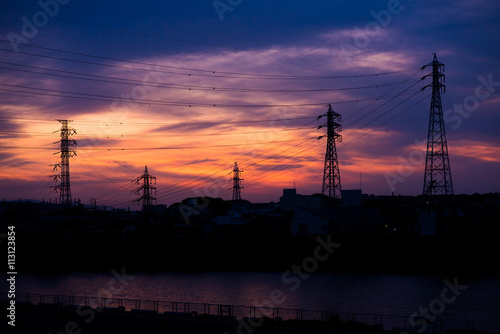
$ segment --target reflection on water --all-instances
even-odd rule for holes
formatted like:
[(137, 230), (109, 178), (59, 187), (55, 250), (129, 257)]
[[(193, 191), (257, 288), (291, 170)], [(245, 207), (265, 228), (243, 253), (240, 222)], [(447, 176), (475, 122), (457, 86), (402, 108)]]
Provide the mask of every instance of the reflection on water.
[[(112, 297), (121, 298), (216, 303), (243, 305), (269, 305), (274, 298), (270, 295), (277, 289), (284, 293), (274, 300), (284, 300), (277, 307), (408, 315), (419, 310), (419, 306), (426, 307), (435, 299), (439, 298), (445, 285), (443, 281), (446, 277), (453, 282), (453, 277), (370, 274), (329, 274), (317, 273), (300, 280), (300, 286), (282, 280), (282, 274), (276, 273), (125, 273), (136, 276), (120, 292)], [(458, 278), (459, 283), (468, 286), (454, 302), (447, 305), (443, 316), (490, 320), (500, 320), (500, 278), (485, 278), (470, 280)], [(115, 275), (108, 273), (79, 273), (39, 277), (29, 274), (19, 274), (17, 284), (19, 292), (92, 296), (97, 296), (100, 290), (106, 288)], [(1, 289), (5, 290), (6, 286), (2, 283)], [(116, 269), (121, 273), (121, 268)]]

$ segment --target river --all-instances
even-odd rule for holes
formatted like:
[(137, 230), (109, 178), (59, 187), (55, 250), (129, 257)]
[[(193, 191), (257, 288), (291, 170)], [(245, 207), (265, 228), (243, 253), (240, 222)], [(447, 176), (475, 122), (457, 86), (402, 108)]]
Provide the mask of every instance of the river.
[[(470, 278), (423, 275), (354, 274), (316, 273), (306, 276), (289, 275), (285, 277), (280, 273), (233, 273), (229, 272), (203, 273), (129, 273), (123, 268), (126, 278), (126, 283), (119, 293), (115, 293), (113, 297), (122, 298), (245, 305), (257, 306), (269, 305), (273, 299), (276, 307), (386, 314), (409, 315), (419, 311), (420, 307), (444, 305), (442, 317), (457, 317), (469, 319), (500, 321), (500, 278), (496, 277)], [(88, 296), (97, 296), (102, 289), (106, 289), (110, 282), (115, 276), (111, 271), (106, 273), (75, 273), (50, 276), (39, 276), (29, 273), (20, 273), (17, 277), (17, 292)], [(442, 295), (443, 289), (454, 285), (461, 286), (454, 295), (449, 287)], [(122, 273), (122, 268), (116, 268), (115, 274)], [(440, 303), (436, 301), (445, 298), (447, 303)], [(1, 285), (2, 290), (6, 291), (6, 282)]]

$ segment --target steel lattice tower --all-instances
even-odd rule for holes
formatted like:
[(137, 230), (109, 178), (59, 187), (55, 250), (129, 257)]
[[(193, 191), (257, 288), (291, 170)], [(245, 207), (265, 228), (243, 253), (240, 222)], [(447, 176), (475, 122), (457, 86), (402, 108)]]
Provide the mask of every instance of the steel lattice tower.
[(423, 195), (431, 198), (437, 196), (442, 200), (439, 201), (446, 204), (453, 195), (453, 187), (448, 152), (441, 100), (441, 91), (445, 92), (444, 77), (444, 64), (439, 62), (435, 53), (433, 61), (422, 68), (432, 67), (432, 73), (426, 76), (432, 76), (432, 83), (424, 87), (432, 87), (432, 96), (430, 110), (425, 171), (423, 190)]
[(143, 201), (142, 202), (142, 209), (144, 213), (146, 211), (156, 204), (156, 199), (152, 194), (156, 195), (156, 187), (151, 184), (156, 184), (156, 177), (149, 174), (147, 166), (145, 166), (144, 174), (134, 180), (138, 185), (143, 180), (143, 184), (133, 191), (139, 195), (142, 191), (142, 196), (135, 201), (139, 202)]
[(338, 132), (342, 132), (342, 128), (339, 123), (341, 120), (341, 115), (333, 111), (332, 106), (328, 104), (328, 110), (326, 114), (327, 118), (327, 142), (325, 158), (323, 180), (322, 193), (335, 199), (341, 199), (341, 185), (339, 169), (336, 146), (336, 141), (341, 142), (342, 137)]
[(241, 199), (241, 188), (242, 190), (241, 184), (240, 184), (243, 179), (240, 178), (240, 176), (243, 171), (240, 171), (236, 161), (234, 164), (233, 175), (232, 182), (233, 180), (233, 188), (232, 186), (233, 191), (232, 200), (235, 201), (240, 201)]
[(55, 181), (56, 180), (60, 179), (60, 184), (53, 187), (55, 191), (59, 190), (59, 204), (72, 204), (72, 199), (70, 183), (70, 176), (69, 159), (77, 154), (71, 147), (76, 145), (76, 141), (70, 137), (74, 134), (76, 134), (76, 130), (68, 126), (69, 122), (73, 122), (70, 120), (56, 120), (61, 123), (60, 136), (60, 163), (53, 165), (55, 170), (60, 167), (60, 174), (56, 175), (53, 175)]

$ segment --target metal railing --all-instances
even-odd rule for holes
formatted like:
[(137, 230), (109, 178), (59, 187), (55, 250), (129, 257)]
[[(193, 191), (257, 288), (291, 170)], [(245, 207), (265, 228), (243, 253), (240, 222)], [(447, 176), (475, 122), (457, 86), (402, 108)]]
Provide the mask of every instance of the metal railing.
[[(337, 311), (313, 310), (249, 306), (206, 303), (149, 300), (80, 296), (54, 295), (30, 293), (16, 293), (16, 302), (21, 303), (54, 307), (90, 307), (101, 311), (132, 312), (137, 312), (170, 316), (179, 316), (192, 317), (196, 316), (215, 317), (220, 319), (249, 318), (257, 318), (266, 317), (277, 321), (294, 320), (315, 320), (321, 322), (334, 321), (362, 323), (368, 325), (379, 325), (382, 330), (412, 331), (410, 316)], [(492, 321), (459, 319), (453, 318), (437, 318), (429, 327), (433, 333), (445, 333), (450, 329), (473, 329), (483, 332), (500, 334), (500, 322)], [(6, 292), (0, 292), (0, 301), (4, 302), (8, 301)]]

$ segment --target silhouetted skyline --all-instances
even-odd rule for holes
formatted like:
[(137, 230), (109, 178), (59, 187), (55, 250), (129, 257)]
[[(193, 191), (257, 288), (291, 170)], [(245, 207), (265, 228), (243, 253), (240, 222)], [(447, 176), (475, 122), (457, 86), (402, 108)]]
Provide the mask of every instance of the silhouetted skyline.
[(445, 66), (446, 93), (441, 94), (455, 194), (500, 191), (500, 148), (499, 122), (500, 88), (498, 3), (490, 2), (372, 1), (311, 4), (286, 1), (245, 1), (224, 11), (211, 2), (181, 3), (70, 2), (66, 4), (6, 1), (1, 4), (0, 125), (0, 197), (8, 199), (24, 198), (37, 200), (54, 198), (51, 164), (57, 163), (58, 118), (72, 120), (77, 156), (70, 158), (72, 195), (87, 205), (93, 198), (104, 205), (122, 207), (133, 206), (135, 184), (131, 183), (147, 167), (157, 178), (157, 203), (169, 205), (188, 197), (205, 196), (231, 199), (231, 173), (235, 160), (245, 172), (241, 197), (256, 202), (278, 201), (283, 189), (295, 187), (303, 194), (321, 193), (325, 147), (325, 128), (326, 118), (316, 119), (326, 112), (328, 103), (342, 116), (343, 140), (337, 147), (343, 189), (359, 188), (362, 173), (363, 193), (417, 195), (422, 192), (431, 89), (420, 90), (431, 81), (422, 77), (431, 71), (420, 69), (431, 61), (433, 52)]

